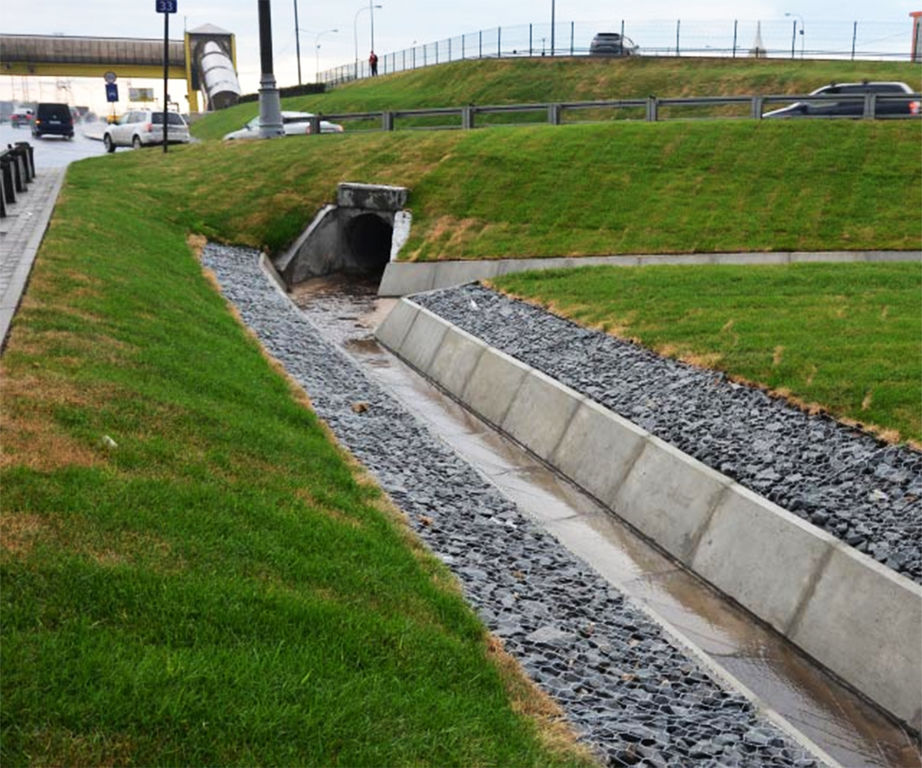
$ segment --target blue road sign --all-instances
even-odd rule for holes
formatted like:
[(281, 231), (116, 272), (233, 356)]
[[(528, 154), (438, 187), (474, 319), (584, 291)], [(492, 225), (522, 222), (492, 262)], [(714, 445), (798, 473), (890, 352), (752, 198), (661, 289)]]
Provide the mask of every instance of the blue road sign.
[(118, 102), (118, 88), (117, 84), (113, 83), (108, 83), (105, 85), (106, 91), (106, 96), (107, 102)]
[(155, 0), (156, 8), (156, 13), (168, 13), (172, 14), (177, 12), (178, 0)]

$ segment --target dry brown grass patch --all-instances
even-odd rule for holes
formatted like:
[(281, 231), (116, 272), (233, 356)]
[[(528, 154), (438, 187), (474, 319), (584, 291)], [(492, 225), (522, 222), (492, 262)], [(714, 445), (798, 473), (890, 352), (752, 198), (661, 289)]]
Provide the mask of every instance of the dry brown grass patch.
[(28, 514), (5, 513), (0, 518), (0, 549), (15, 556), (25, 557), (30, 553), (36, 540), (46, 533), (48, 526), (46, 520), (38, 515)]
[(487, 657), (498, 670), (514, 711), (530, 719), (535, 723), (542, 745), (551, 752), (561, 756), (575, 755), (588, 762), (598, 762), (597, 758), (584, 744), (580, 743), (559, 705), (530, 679), (516, 660), (505, 650), (501, 640), (488, 634), (485, 639)]

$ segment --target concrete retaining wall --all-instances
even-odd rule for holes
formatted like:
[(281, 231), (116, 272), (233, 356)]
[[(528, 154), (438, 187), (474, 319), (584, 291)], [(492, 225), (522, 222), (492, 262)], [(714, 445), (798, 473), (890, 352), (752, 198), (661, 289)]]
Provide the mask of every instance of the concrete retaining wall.
[(500, 276), (513, 272), (598, 265), (637, 266), (669, 264), (678, 265), (711, 264), (783, 264), (813, 262), (841, 262), (922, 261), (922, 251), (832, 251), (828, 252), (793, 252), (606, 256), (569, 258), (512, 259), (479, 261), (407, 262), (393, 261), (387, 265), (378, 292), (380, 296), (402, 296)]
[(403, 298), (375, 332), (382, 343), (466, 405), (577, 483), (681, 562), (776, 629), (848, 683), (914, 729), (922, 729), (922, 588), (798, 517), (745, 488), (573, 390), (497, 350), (409, 300)]

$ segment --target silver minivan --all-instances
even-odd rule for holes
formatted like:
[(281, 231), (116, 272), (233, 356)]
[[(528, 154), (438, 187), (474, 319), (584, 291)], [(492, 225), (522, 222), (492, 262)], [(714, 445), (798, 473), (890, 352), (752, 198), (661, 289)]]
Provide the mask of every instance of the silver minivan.
[[(125, 113), (115, 124), (107, 126), (103, 140), (107, 152), (114, 152), (117, 147), (129, 147), (139, 148), (143, 146), (163, 144), (163, 112), (154, 110), (133, 110)], [(176, 112), (167, 112), (167, 143), (188, 143), (191, 139), (188, 127), (182, 116)]]

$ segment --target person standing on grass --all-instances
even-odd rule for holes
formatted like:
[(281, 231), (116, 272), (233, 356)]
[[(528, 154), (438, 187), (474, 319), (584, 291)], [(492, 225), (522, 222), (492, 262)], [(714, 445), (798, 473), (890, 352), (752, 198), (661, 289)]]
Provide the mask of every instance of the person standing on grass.
[(368, 60), (372, 77), (373, 76), (377, 76), (378, 72), (378, 57), (372, 49)]

